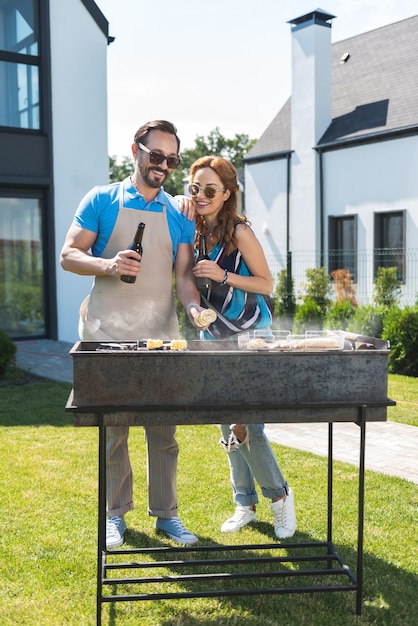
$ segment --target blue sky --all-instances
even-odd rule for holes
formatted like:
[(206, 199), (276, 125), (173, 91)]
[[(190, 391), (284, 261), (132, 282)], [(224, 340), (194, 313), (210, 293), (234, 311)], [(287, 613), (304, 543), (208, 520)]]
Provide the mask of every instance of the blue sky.
[(337, 17), (332, 22), (332, 42), (338, 41), (418, 14), (418, 3), (413, 0), (147, 0), (95, 0), (109, 22), (109, 34), (117, 38), (108, 48), (108, 127), (109, 155), (130, 155), (130, 147), (135, 130), (146, 121), (159, 118), (168, 119), (177, 125), (183, 148), (193, 148), (195, 135), (206, 135), (217, 126), (225, 137), (232, 137), (237, 133), (246, 133), (252, 138), (259, 138), (291, 93), (290, 54), (291, 50), (290, 27), (287, 21), (319, 8)]

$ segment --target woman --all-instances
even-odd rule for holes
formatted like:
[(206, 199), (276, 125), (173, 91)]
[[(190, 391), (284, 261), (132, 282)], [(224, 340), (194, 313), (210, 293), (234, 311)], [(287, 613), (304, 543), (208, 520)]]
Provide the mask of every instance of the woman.
[[(202, 294), (203, 303), (218, 311), (217, 320), (201, 334), (203, 339), (214, 339), (228, 337), (237, 332), (255, 328), (268, 328), (272, 320), (268, 297), (273, 287), (270, 272), (261, 246), (250, 227), (246, 218), (238, 214), (237, 205), (238, 180), (236, 170), (228, 160), (214, 156), (207, 156), (199, 159), (191, 166), (189, 191), (194, 203), (196, 222), (196, 243), (200, 235), (204, 235), (209, 259), (200, 261), (195, 266), (193, 271), (196, 278), (202, 277), (211, 279), (211, 287)], [(258, 501), (254, 478), (258, 482), (265, 497), (271, 499), (275, 533), (278, 538), (292, 537), (296, 528), (293, 493), (285, 481), (270, 444), (264, 432), (264, 424), (225, 424), (221, 426), (222, 436), (221, 442), (228, 454), (234, 500), (236, 507), (234, 515), (223, 523), (222, 532), (233, 532), (256, 520), (256, 505)]]

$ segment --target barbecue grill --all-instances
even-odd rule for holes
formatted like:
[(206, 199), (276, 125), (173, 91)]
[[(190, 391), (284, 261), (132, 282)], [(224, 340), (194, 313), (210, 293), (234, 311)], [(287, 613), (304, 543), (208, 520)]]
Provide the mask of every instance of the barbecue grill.
[[(80, 341), (72, 348), (74, 383), (66, 408), (72, 412), (75, 426), (97, 426), (99, 430), (98, 560), (97, 565), (97, 624), (101, 625), (102, 603), (111, 602), (193, 597), (347, 591), (356, 591), (356, 614), (362, 614), (364, 473), (366, 421), (386, 421), (387, 407), (396, 404), (387, 397), (389, 343), (378, 339), (345, 333), (332, 333), (338, 343), (332, 344), (318, 333), (316, 340), (267, 341), (260, 349), (260, 343), (225, 341), (189, 341), (186, 350), (171, 349), (169, 342), (153, 350), (148, 349), (146, 340), (105, 343)], [(179, 548), (146, 548), (107, 551), (105, 543), (106, 509), (105, 443), (106, 427), (119, 425), (176, 424), (218, 424), (226, 415), (229, 422), (251, 423), (268, 422), (328, 423), (327, 542), (292, 542), (238, 546), (228, 545)], [(360, 427), (358, 496), (357, 568), (353, 573), (335, 549), (332, 534), (333, 450), (333, 422), (355, 422)], [(144, 592), (150, 576), (108, 578), (109, 571), (128, 569), (149, 570), (151, 557), (153, 567), (172, 570), (202, 568), (202, 573), (153, 576), (152, 581), (161, 585), (162, 592)], [(210, 587), (203, 591), (177, 591), (165, 588), (168, 582), (189, 584), (206, 580)], [(229, 571), (233, 563), (245, 563), (257, 567), (254, 571), (239, 574)], [(233, 589), (228, 583), (236, 579), (251, 580), (251, 585)], [(115, 565), (113, 560), (120, 553), (135, 560)], [(254, 587), (254, 580), (271, 580), (273, 584)], [(282, 569), (286, 563), (292, 564), (293, 569)], [(219, 581), (223, 581), (227, 588), (219, 589)], [(296, 577), (301, 577), (301, 585), (294, 584)], [(110, 594), (108, 590), (111, 585), (117, 592)], [(220, 551), (223, 558), (212, 558)], [(129, 592), (123, 591), (129, 583)]]

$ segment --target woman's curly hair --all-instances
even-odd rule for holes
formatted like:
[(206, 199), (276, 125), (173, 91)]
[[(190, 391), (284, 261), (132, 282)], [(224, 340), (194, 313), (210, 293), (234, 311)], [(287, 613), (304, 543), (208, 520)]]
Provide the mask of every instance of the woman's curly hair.
[[(237, 171), (230, 161), (218, 156), (204, 156), (195, 161), (190, 168), (190, 182), (193, 182), (195, 174), (199, 169), (208, 168), (212, 169), (220, 178), (225, 189), (230, 191), (230, 196), (225, 202), (221, 210), (218, 215), (218, 222), (213, 232), (213, 240), (217, 242), (223, 242), (224, 247), (227, 254), (231, 253), (236, 247), (235, 228), (238, 223), (248, 223), (248, 219), (244, 216), (238, 214), (237, 193), (239, 188)], [(204, 217), (196, 214), (196, 246), (198, 240), (199, 234), (205, 234), (207, 227)]]

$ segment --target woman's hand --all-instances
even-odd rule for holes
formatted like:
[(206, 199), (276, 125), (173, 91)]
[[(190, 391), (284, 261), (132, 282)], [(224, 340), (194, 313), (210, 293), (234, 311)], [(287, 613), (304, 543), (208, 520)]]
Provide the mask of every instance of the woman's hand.
[(219, 283), (223, 281), (225, 273), (225, 270), (220, 267), (215, 261), (207, 260), (202, 260), (195, 265), (192, 270), (195, 277), (209, 278), (214, 281)]
[(195, 205), (193, 199), (189, 197), (182, 195), (177, 195), (173, 197), (179, 202), (180, 206), (180, 210), (183, 215), (190, 221), (194, 220), (195, 214)]
[(203, 306), (202, 308), (199, 304), (194, 303), (190, 303), (186, 308), (186, 311), (188, 316), (194, 327), (198, 329), (199, 331), (203, 331), (207, 329), (208, 325), (203, 327), (195, 323), (195, 318), (197, 318), (200, 312), (205, 310)]

